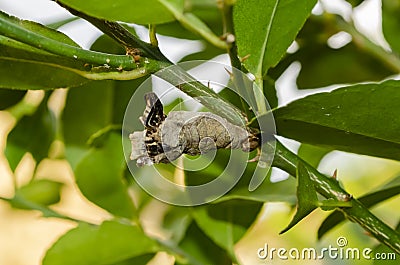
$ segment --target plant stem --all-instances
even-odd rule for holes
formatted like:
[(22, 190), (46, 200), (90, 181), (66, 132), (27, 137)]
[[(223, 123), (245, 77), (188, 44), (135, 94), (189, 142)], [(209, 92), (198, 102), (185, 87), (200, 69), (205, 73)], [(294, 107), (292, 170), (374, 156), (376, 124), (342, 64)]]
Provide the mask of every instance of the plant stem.
[(85, 50), (78, 47), (66, 44), (31, 31), (21, 26), (16, 23), (12, 23), (5, 15), (1, 14), (0, 19), (0, 34), (7, 37), (21, 42), (42, 50), (58, 55), (76, 60), (84, 61), (86, 63), (101, 65), (107, 65), (114, 68), (134, 69), (138, 67), (132, 58), (133, 57), (122, 55), (113, 55), (92, 51)]
[[(80, 222), (85, 222), (59, 213), (45, 206), (29, 201), (24, 198), (20, 196), (16, 196), (11, 199), (3, 197), (0, 197), (0, 200), (2, 200), (6, 201), (12, 205), (15, 204), (20, 206), (16, 208), (34, 210), (40, 211), (43, 215), (43, 216), (48, 218), (52, 217), (62, 219), (79, 223)], [(92, 224), (93, 223), (87, 222), (84, 223)]]
[(146, 55), (162, 63), (161, 70), (154, 74), (157, 76), (172, 84), (188, 95), (194, 98), (214, 112), (231, 122), (237, 125), (241, 125), (246, 124), (246, 119), (240, 110), (230, 103), (223, 100), (211, 89), (199, 82), (179, 66), (174, 65), (159, 51), (158, 47), (153, 46), (138, 39), (127, 30), (115, 22), (107, 21), (93, 17), (75, 10), (67, 6), (61, 5), (72, 13), (81, 17), (93, 24), (106, 34), (111, 37), (124, 47), (126, 50), (133, 49), (138, 49)]
[(212, 111), (220, 116), (225, 118), (232, 123), (239, 126), (246, 124), (246, 119), (242, 112), (236, 107), (223, 99), (211, 89), (199, 82), (193, 77), (186, 72), (185, 70), (178, 66), (172, 66), (161, 70), (154, 74), (174, 85), (179, 89), (188, 95), (197, 100)]
[(202, 265), (203, 263), (196, 258), (191, 255), (172, 242), (171, 242), (164, 240), (155, 239), (166, 251), (171, 253), (177, 260), (177, 261), (182, 263), (183, 264)]
[(290, 151), (278, 141), (276, 141), (276, 154), (272, 165), (285, 171), (292, 176), (296, 177), (296, 168), (299, 162), (300, 163), (304, 164), (310, 173), (310, 177), (319, 193), (328, 199), (331, 198), (341, 201), (349, 201), (352, 203), (352, 207), (347, 207), (337, 208), (350, 220), (357, 223), (372, 235), (395, 251), (400, 254), (400, 234), (384, 223), (369, 211), (366, 207), (340, 187), (339, 183), (334, 178), (330, 178), (322, 174)]
[(158, 42), (156, 34), (156, 26), (155, 24), (151, 24), (150, 26), (149, 24), (149, 34), (150, 42), (152, 46), (158, 47)]
[[(143, 55), (159, 61), (161, 71), (157, 72), (158, 76), (169, 82), (190, 96), (196, 98), (202, 103), (221, 116), (236, 124), (241, 123), (246, 119), (237, 108), (221, 98), (213, 91), (196, 80), (180, 67), (167, 67), (171, 64), (158, 48), (142, 41), (134, 36), (117, 23), (94, 18), (65, 6), (64, 7), (90, 22), (124, 46), (129, 51), (137, 49)], [(318, 192), (326, 198), (331, 198), (341, 201), (352, 201), (352, 207), (338, 208), (345, 214), (349, 220), (359, 223), (365, 229), (379, 240), (392, 248), (395, 252), (400, 253), (400, 235), (376, 217), (365, 207), (340, 187), (337, 181), (322, 174), (285, 148), (281, 143), (277, 142), (277, 151), (274, 159), (273, 166), (281, 168), (293, 176), (296, 176), (296, 167), (299, 162), (304, 164), (310, 172), (311, 178)], [(137, 69), (136, 62), (129, 56), (113, 55), (84, 50), (32, 32), (1, 17), (0, 34), (40, 49), (62, 56), (82, 60), (86, 62), (100, 65), (105, 64), (117, 68)], [(390, 56), (381, 48), (368, 40), (349, 25), (345, 24), (344, 29), (350, 32), (357, 43), (392, 66), (396, 71), (400, 71), (400, 58)], [(52, 216), (71, 220), (71, 218), (60, 215), (47, 208), (31, 205), (28, 202), (27, 207), (41, 211), (47, 216)], [(236, 54), (233, 63), (238, 64)]]
[(185, 13), (175, 8), (174, 5), (170, 4), (166, 1), (163, 1), (163, 3), (168, 10), (173, 14), (175, 18), (182, 26), (190, 31), (198, 34), (210, 43), (216, 47), (223, 49), (227, 49), (227, 43), (219, 38), (205, 23), (193, 14), (189, 12)]
[(124, 48), (128, 50), (133, 49), (138, 49), (143, 56), (159, 60), (159, 61), (170, 62), (161, 52), (158, 47), (154, 46), (143, 41), (136, 37), (123, 27), (116, 22), (108, 21), (103, 19), (99, 19), (88, 15), (72, 8), (56, 0), (52, 0), (67, 10), (72, 14), (82, 18), (86, 20), (108, 35), (115, 40), (120, 44), (124, 46)]

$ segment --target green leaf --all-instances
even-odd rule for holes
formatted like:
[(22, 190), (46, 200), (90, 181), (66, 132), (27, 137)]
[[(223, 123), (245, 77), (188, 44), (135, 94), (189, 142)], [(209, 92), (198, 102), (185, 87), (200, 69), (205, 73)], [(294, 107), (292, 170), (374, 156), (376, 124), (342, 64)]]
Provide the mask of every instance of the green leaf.
[(262, 207), (263, 203), (251, 201), (231, 200), (230, 201), (203, 206), (195, 207), (192, 214), (199, 228), (219, 246), (227, 251), (233, 259), (235, 259), (234, 248), (234, 244), (238, 242), (256, 219)]
[(123, 176), (126, 164), (123, 154), (121, 139), (120, 135), (113, 133), (109, 133), (108, 138), (101, 147), (91, 149), (77, 165), (74, 172), (77, 184), (84, 196), (94, 203), (115, 215), (130, 218), (134, 216), (136, 212), (132, 200), (129, 195), (127, 185), (123, 181)]
[(51, 89), (77, 86), (89, 81), (76, 72), (86, 71), (82, 62), (54, 55), (31, 47), (4, 37), (0, 36), (0, 88), (8, 88), (25, 90), (32, 89)]
[[(168, 36), (184, 39), (190, 39), (195, 40), (205, 37), (204, 33), (214, 35), (214, 32), (221, 36), (222, 32), (222, 21), (221, 12), (217, 6), (217, 2), (213, 0), (208, 2), (204, 1), (187, 1), (185, 3), (184, 15), (178, 10), (174, 12), (175, 16), (179, 21), (162, 24), (157, 26), (157, 33)], [(189, 18), (194, 17), (196, 18)]]
[[(239, 199), (242, 200), (247, 200), (257, 202), (271, 202), (284, 201), (292, 204), (296, 201), (295, 192), (296, 183), (295, 179), (289, 179), (274, 183), (270, 181), (270, 174), (255, 191), (249, 191), (249, 184), (253, 176), (257, 163), (247, 163), (246, 167), (237, 184), (226, 194), (215, 201), (215, 203), (220, 202)], [(209, 182), (221, 175), (229, 163), (230, 150), (218, 150), (216, 156), (211, 164), (203, 170), (197, 171), (190, 171), (186, 173), (186, 181), (187, 185), (200, 185)]]
[(287, 106), (277, 109), (274, 113), (278, 134), (298, 141), (331, 149), (336, 149), (351, 152), (400, 160), (400, 136), (398, 132), (400, 128), (400, 110), (399, 106), (400, 98), (400, 82), (391, 80), (381, 83), (362, 84), (340, 88), (329, 93), (319, 93), (294, 101)]
[(70, 17), (68, 18), (59, 20), (59, 21), (54, 22), (50, 24), (46, 24), (47, 27), (53, 29), (57, 29), (72, 22), (76, 21), (80, 19), (79, 17)]
[(277, 93), (275, 85), (275, 80), (269, 77), (270, 76), (265, 76), (263, 82), (263, 92), (267, 100), (269, 105), (270, 105), (271, 109), (277, 108), (278, 106), (278, 100)]
[(185, 235), (186, 231), (192, 220), (191, 216), (190, 215), (190, 208), (185, 207), (181, 207), (175, 206), (177, 207), (172, 207), (166, 214), (164, 217), (163, 222), (163, 228), (167, 230), (168, 231), (170, 235), (169, 240), (170, 240), (177, 243), (181, 241)]
[(331, 150), (324, 148), (307, 144), (301, 144), (299, 149), (298, 152), (298, 156), (300, 157), (310, 165), (316, 168), (318, 168), (318, 166), (320, 162)]
[(179, 246), (189, 257), (190, 259), (183, 263), (178, 261), (177, 264), (203, 265), (208, 264), (231, 265), (232, 263), (225, 250), (222, 249), (217, 245), (208, 237), (204, 233), (196, 224), (195, 222), (192, 222), (187, 231), (185, 236), (181, 242)]
[(271, 1), (257, 0), (238, 0), (234, 8), (234, 23), (239, 56), (242, 57), (251, 55), (244, 63), (247, 69), (256, 76), (256, 78), (261, 80), (269, 68), (275, 66), (281, 59), (303, 25), (317, 1), (315, 0), (291, 0), (283, 1), (275, 0)]
[[(123, 81), (94, 81), (73, 89), (69, 90), (64, 111), (62, 116), (64, 140), (66, 144), (66, 155), (73, 168), (75, 167), (77, 162), (82, 158), (88, 147), (87, 142), (92, 135), (113, 124), (122, 124), (122, 122), (126, 107), (131, 97), (138, 86), (142, 83), (144, 78), (140, 78), (135, 80)], [(91, 48), (98, 51), (114, 53), (124, 53), (124, 50), (107, 36), (104, 35), (97, 39)]]
[(33, 114), (24, 116), (17, 124), (8, 135), (5, 154), (12, 170), (14, 171), (23, 156), (26, 152), (30, 152), (37, 163), (48, 156), (48, 151), (56, 135), (56, 128), (54, 114), (47, 108), (47, 101), (50, 93), (47, 93), (45, 97), (37, 109)]
[(156, 254), (152, 253), (150, 254), (146, 254), (142, 255), (132, 258), (127, 259), (123, 261), (115, 263), (112, 264), (115, 265), (147, 265), (151, 259), (153, 259), (155, 255)]
[(0, 89), (0, 110), (3, 110), (8, 108), (16, 104), (22, 100), (26, 93), (26, 91), (8, 90), (6, 90)]
[(99, 226), (90, 225), (85, 223), (80, 223), (78, 227), (71, 230), (61, 237), (47, 252), (43, 260), (43, 265), (63, 265), (72, 264), (81, 265), (104, 264), (115, 264), (131, 258), (141, 256), (145, 254), (153, 253), (158, 250), (158, 246), (156, 242), (145, 235), (138, 227), (127, 224), (123, 224), (116, 221), (105, 221)]
[(99, 2), (94, 0), (83, 1), (75, 0), (62, 0), (61, 2), (77, 10), (89, 15), (100, 18), (113, 21), (119, 21), (130, 22), (138, 24), (156, 24), (168, 22), (175, 20), (175, 18), (171, 13), (169, 9), (171, 6), (180, 11), (183, 12), (183, 8), (184, 0), (149, 0), (145, 1), (135, 0), (123, 0), (115, 1), (107, 0)]
[[(308, 46), (301, 49), (296, 54), (292, 56), (291, 60), (300, 62), (302, 66), (297, 81), (299, 89), (310, 88), (316, 88), (341, 83), (351, 83), (371, 81), (377, 81), (394, 74), (394, 71), (390, 70), (385, 63), (381, 62), (355, 46), (352, 42), (339, 49), (332, 49), (326, 44), (320, 44), (310, 43)], [(311, 40), (315, 38), (310, 37)]]
[(271, 182), (269, 173), (268, 176), (257, 189), (253, 191), (249, 191), (249, 184), (256, 166), (255, 163), (249, 163), (244, 174), (240, 180), (235, 186), (232, 190), (222, 197), (216, 200), (215, 202), (219, 202), (238, 199), (243, 200), (248, 200), (258, 202), (287, 202), (290, 204), (294, 204), (296, 201), (295, 190), (296, 192), (296, 180), (292, 178), (277, 182)]
[[(12, 88), (11, 84), (17, 87), (28, 82), (23, 82), (24, 78), (21, 69), (30, 70), (32, 74), (35, 78), (30, 78), (32, 89), (51, 89), (62, 87), (75, 86), (86, 81), (85, 78), (93, 80), (118, 79), (123, 80), (134, 79), (143, 76), (149, 72), (157, 71), (160, 67), (159, 63), (153, 60), (148, 58), (146, 62), (142, 58), (140, 65), (134, 63), (131, 56), (108, 54), (82, 49), (63, 34), (49, 28), (44, 27), (34, 23), (28, 22), (11, 17), (4, 13), (0, 13), (0, 35), (0, 46), (9, 47), (4, 51), (0, 49), (1, 66), (7, 67), (12, 77), (13, 72), (9, 70), (11, 69), (15, 70), (14, 76), (23, 79), (19, 82), (13, 83), (13, 78), (7, 77), (7, 74), (3, 77), (6, 88)], [(53, 70), (51, 71), (41, 71), (47, 74), (46, 77), (40, 76), (45, 80), (38, 79), (32, 69), (38, 70), (33, 66), (43, 66), (45, 70)], [(57, 79), (49, 78), (49, 74), (53, 72), (59, 75)], [(75, 80), (71, 85), (64, 80), (65, 78)], [(65, 75), (64, 79), (60, 76), (60, 71)], [(29, 89), (28, 85), (21, 89)], [(26, 62), (26, 69), (23, 67)]]
[[(0, 88), (28, 89), (51, 89), (79, 85), (87, 80), (75, 72), (78, 71), (85, 71), (83, 63), (76, 60), (60, 57), (13, 40), (4, 36), (0, 36), (0, 74)], [(69, 45), (73, 47), (79, 47), (77, 44), (64, 34), (34, 22), (17, 19), (0, 11), (0, 20), (17, 28), (22, 29), (58, 42)], [(7, 34), (14, 38), (13, 28), (8, 28)]]
[(382, 0), (382, 27), (385, 38), (394, 52), (398, 54), (400, 53), (400, 41), (397, 37), (399, 31), (398, 31), (400, 24), (400, 19), (398, 15), (400, 8), (400, 2), (396, 0)]
[(23, 204), (19, 203), (22, 201), (28, 201), (35, 204), (46, 206), (54, 204), (60, 201), (60, 191), (62, 187), (62, 183), (44, 179), (40, 180), (35, 180), (20, 188), (16, 190), (14, 197), (10, 202), (13, 207), (23, 209), (32, 209)]
[(276, 67), (270, 70), (267, 74), (276, 80), (290, 64), (297, 61), (301, 63), (301, 69), (296, 81), (299, 89), (324, 87), (329, 85), (381, 80), (386, 77), (396, 73), (380, 60), (376, 58), (357, 46), (353, 41), (342, 47), (337, 49), (328, 46), (328, 39), (340, 32), (337, 25), (338, 21), (335, 15), (325, 13), (319, 16), (313, 15), (308, 19), (299, 33), (296, 39), (298, 50), (293, 54), (287, 54)]
[(181, 62), (198, 60), (209, 60), (216, 57), (217, 56), (223, 54), (225, 51), (210, 44), (205, 42), (203, 42), (204, 48), (202, 51), (196, 53), (190, 54), (184, 57), (179, 61)]
[(365, 1), (363, 0), (347, 0), (347, 2), (348, 2), (354, 7), (358, 6), (359, 5)]
[(281, 234), (286, 232), (294, 226), (313, 211), (316, 209), (319, 202), (317, 197), (317, 193), (313, 183), (311, 180), (309, 173), (306, 167), (300, 162), (297, 167), (296, 173), (298, 182), (297, 191), (297, 196), (298, 200), (296, 212), (292, 220), (288, 226), (283, 230), (279, 233)]
[(220, 48), (223, 49), (227, 48), (226, 42), (216, 35), (214, 33), (208, 26), (208, 25), (194, 14), (192, 13), (184, 13), (183, 15), (177, 14), (175, 15), (180, 23), (182, 24), (182, 26), (195, 33), (201, 36), (206, 40), (211, 43), (215, 46)]
[(73, 168), (75, 167), (77, 163), (88, 148), (87, 142), (91, 135), (102, 129), (111, 123), (112, 115), (111, 108), (112, 110), (113, 81), (98, 81), (94, 82), (91, 82), (76, 88), (68, 91), (65, 108), (62, 117), (62, 121), (63, 135), (66, 146), (66, 155)]
[(6, 21), (17, 25), (25, 29), (36, 33), (47, 37), (48, 38), (67, 44), (72, 46), (79, 47), (79, 45), (66, 35), (61, 32), (55, 30), (48, 27), (42, 25), (38, 23), (26, 20), (22, 20), (18, 18), (9, 15), (5, 13), (0, 11), (0, 20)]
[[(387, 183), (378, 188), (376, 191), (370, 192), (362, 196), (358, 199), (365, 207), (370, 208), (377, 204), (400, 194), (400, 177), (396, 175), (396, 177)], [(320, 238), (336, 226), (342, 222), (346, 219), (342, 212), (335, 211), (326, 218), (321, 225), (318, 230), (318, 238)]]
[(168, 36), (176, 38), (183, 39), (196, 40), (200, 38), (201, 37), (197, 34), (192, 32), (185, 28), (177, 21), (173, 21), (173, 22), (166, 23), (158, 25), (157, 24), (156, 30), (157, 34)]

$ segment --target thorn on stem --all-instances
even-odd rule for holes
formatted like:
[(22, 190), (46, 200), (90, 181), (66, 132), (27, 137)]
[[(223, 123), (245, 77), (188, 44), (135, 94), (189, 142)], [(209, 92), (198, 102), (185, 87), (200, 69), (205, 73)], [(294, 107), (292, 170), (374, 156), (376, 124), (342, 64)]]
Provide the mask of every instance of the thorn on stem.
[(241, 63), (242, 63), (248, 59), (251, 55), (249, 54), (245, 55), (244, 57), (240, 58)]
[(332, 176), (333, 179), (337, 180), (337, 170), (336, 168)]

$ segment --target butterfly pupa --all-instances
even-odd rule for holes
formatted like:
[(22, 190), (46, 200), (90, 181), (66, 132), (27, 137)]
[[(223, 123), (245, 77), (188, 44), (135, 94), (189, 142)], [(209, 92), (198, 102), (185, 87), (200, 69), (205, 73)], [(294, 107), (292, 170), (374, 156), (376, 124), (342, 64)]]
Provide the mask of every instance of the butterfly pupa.
[(178, 158), (183, 154), (194, 155), (198, 155), (214, 149), (222, 148), (241, 149), (247, 152), (254, 150), (258, 145), (258, 138), (247, 130), (239, 126), (232, 124), (225, 119), (213, 113), (207, 112), (175, 111), (171, 111), (168, 116), (163, 113), (163, 105), (155, 93), (151, 92), (145, 95), (146, 107), (143, 114), (139, 119), (145, 127), (145, 131), (135, 132), (129, 135), (132, 145), (131, 160), (136, 160), (138, 166), (148, 165), (160, 163), (168, 163)]

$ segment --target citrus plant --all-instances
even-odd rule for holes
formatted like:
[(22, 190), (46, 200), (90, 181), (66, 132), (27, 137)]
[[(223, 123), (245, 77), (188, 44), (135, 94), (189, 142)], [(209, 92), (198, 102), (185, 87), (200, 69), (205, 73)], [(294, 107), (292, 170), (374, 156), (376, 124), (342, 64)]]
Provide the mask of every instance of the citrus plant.
[[(367, 191), (363, 197), (355, 198), (339, 184), (340, 175), (326, 176), (316, 169), (320, 160), (330, 151), (337, 150), (400, 161), (400, 82), (392, 77), (400, 71), (400, 43), (397, 39), (399, 22), (397, 18), (400, 7), (396, 0), (382, 0), (383, 33), (391, 49), (384, 49), (359, 32), (350, 20), (330, 13), (311, 14), (318, 0), (197, 0), (97, 1), (57, 0), (56, 3), (72, 14), (74, 18), (48, 25), (22, 20), (0, 11), (0, 108), (16, 116), (17, 123), (8, 136), (4, 153), (13, 172), (28, 151), (35, 160), (37, 168), (45, 158), (66, 159), (70, 164), (80, 191), (88, 200), (109, 212), (113, 218), (94, 224), (63, 215), (51, 207), (60, 201), (61, 182), (34, 179), (22, 187), (16, 186), (14, 196), (0, 198), (19, 209), (40, 211), (44, 217), (66, 219), (76, 222), (76, 228), (69, 231), (50, 247), (43, 258), (43, 264), (146, 264), (159, 252), (166, 252), (174, 258), (176, 264), (239, 264), (234, 247), (256, 220), (265, 203), (278, 201), (296, 205), (296, 213), (282, 233), (290, 229), (317, 208), (333, 212), (319, 227), (318, 234), (320, 238), (342, 221), (349, 220), (357, 223), (383, 245), (400, 254), (400, 234), (373, 214), (369, 208), (398, 194), (400, 190), (399, 178), (395, 178), (379, 189)], [(249, 190), (249, 184), (258, 162), (248, 162), (240, 181), (230, 191), (211, 203), (192, 207), (169, 206), (161, 227), (169, 232), (169, 238), (160, 238), (143, 229), (141, 216), (143, 208), (154, 199), (138, 186), (127, 167), (122, 144), (124, 135), (121, 131), (125, 110), (131, 97), (148, 76), (154, 75), (171, 83), (181, 83), (175, 87), (191, 97), (204, 97), (203, 105), (224, 119), (234, 122), (229, 108), (237, 109), (249, 130), (260, 130), (259, 124), (251, 119), (261, 113), (252, 113), (237, 95), (224, 88), (219, 94), (206, 85), (193, 79), (184, 69), (175, 66), (158, 47), (160, 35), (202, 41), (203, 51), (185, 56), (181, 61), (210, 60), (219, 55), (228, 54), (231, 66), (251, 76), (255, 88), (248, 91), (256, 100), (265, 96), (272, 108), (277, 135), (298, 141), (302, 144), (298, 154), (292, 153), (277, 139), (275, 154), (271, 158), (272, 166), (284, 170), (294, 178), (279, 182), (271, 182), (269, 178)], [(297, 81), (298, 89), (315, 88), (315, 93), (284, 106), (279, 106), (275, 83), (293, 62), (301, 62), (301, 69)], [(88, 50), (82, 48), (58, 28), (77, 19), (86, 20), (104, 32)], [(220, 150), (209, 168), (198, 172), (184, 171), (185, 184), (197, 185), (217, 178), (230, 159), (226, 150)], [(68, 92), (59, 116), (48, 107), (57, 90), (66, 88)], [(333, 35), (345, 31), (352, 39), (340, 48), (332, 48), (327, 42)], [(37, 106), (24, 100), (28, 90), (44, 90), (44, 97)], [(148, 26), (149, 42), (139, 39), (134, 24)], [(177, 170), (170, 165), (155, 165), (173, 176)], [(335, 91), (321, 93), (317, 88), (337, 84)], [(146, 178), (147, 170), (146, 166), (139, 171), (140, 178)], [(239, 78), (231, 73), (231, 83), (240, 82)], [(363, 1), (347, 1), (355, 7)]]

